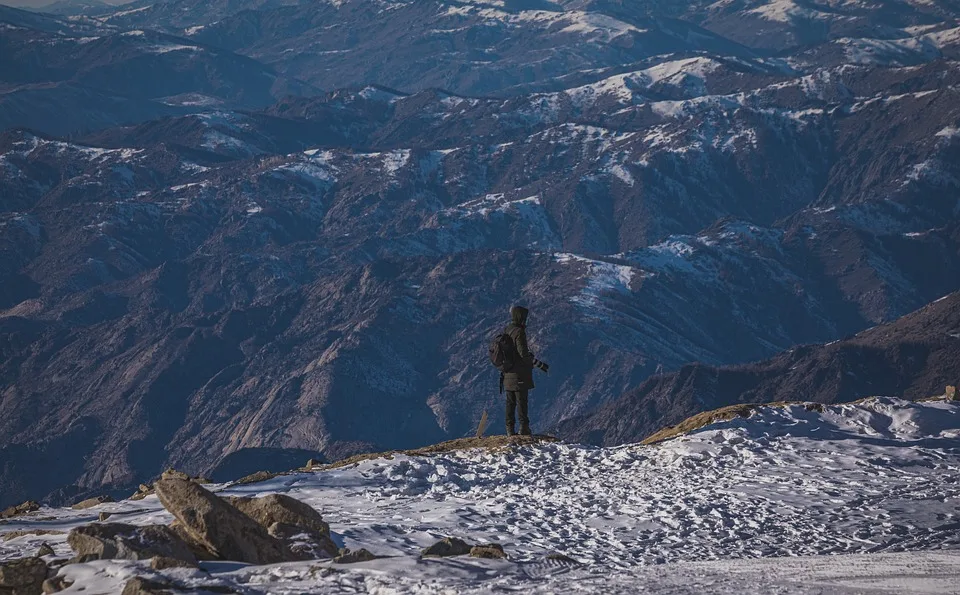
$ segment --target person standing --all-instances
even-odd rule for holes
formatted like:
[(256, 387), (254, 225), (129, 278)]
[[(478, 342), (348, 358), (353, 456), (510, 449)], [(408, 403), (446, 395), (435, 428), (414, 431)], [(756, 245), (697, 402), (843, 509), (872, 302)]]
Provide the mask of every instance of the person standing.
[(526, 330), (529, 310), (523, 306), (515, 305), (510, 309), (511, 321), (503, 333), (512, 339), (515, 347), (517, 359), (509, 369), (502, 374), (502, 385), (506, 393), (506, 429), (508, 435), (516, 435), (515, 416), (519, 417), (521, 435), (531, 435), (528, 407), (529, 391), (535, 388), (533, 377), (533, 368), (536, 367), (546, 373), (549, 367), (546, 363), (536, 359), (530, 351), (527, 343)]

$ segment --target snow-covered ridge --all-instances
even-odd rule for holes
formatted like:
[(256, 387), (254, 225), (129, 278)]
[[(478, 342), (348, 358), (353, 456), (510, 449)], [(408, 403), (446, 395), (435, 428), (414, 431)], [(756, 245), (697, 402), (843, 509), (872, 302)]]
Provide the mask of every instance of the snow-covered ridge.
[[(913, 552), (892, 558), (895, 567), (923, 564), (920, 582), (901, 581), (898, 592), (926, 592), (960, 567), (950, 556), (932, 556), (928, 551), (960, 548), (954, 504), (960, 493), (960, 404), (945, 401), (918, 403), (878, 397), (854, 404), (819, 407), (797, 404), (759, 408), (751, 415), (712, 425), (660, 445), (601, 448), (555, 443), (494, 450), (474, 449), (423, 456), (397, 455), (325, 471), (297, 472), (254, 484), (209, 486), (222, 495), (257, 496), (281, 492), (307, 503), (322, 513), (340, 544), (392, 557), (325, 570), (329, 560), (266, 566), (206, 565), (207, 572), (182, 569), (155, 573), (146, 562), (104, 561), (68, 565), (60, 572), (88, 592), (116, 592), (131, 575), (177, 581), (184, 585), (217, 584), (255, 593), (355, 592), (358, 583), (370, 591), (383, 588), (395, 593), (486, 592), (509, 588), (538, 593), (579, 592), (604, 588), (628, 589), (641, 576), (653, 577), (647, 587), (677, 593), (696, 593), (697, 575), (732, 573), (742, 564), (774, 573), (755, 572), (755, 585), (720, 592), (765, 593), (784, 565), (819, 566), (841, 563), (834, 554)], [(46, 509), (0, 526), (0, 532), (67, 529), (94, 521), (99, 512), (111, 512), (113, 521), (144, 525), (172, 521), (153, 495), (140, 501), (103, 504), (92, 510)], [(498, 542), (505, 547), (509, 560), (418, 560), (419, 549), (449, 534), (474, 542)], [(32, 554), (42, 541), (50, 544), (59, 557), (69, 553), (64, 534), (24, 535), (0, 541), (0, 560)], [(735, 559), (827, 554), (831, 557), (767, 565)], [(568, 558), (548, 561), (546, 554), (562, 554)], [(651, 572), (650, 565), (666, 564), (661, 572)], [(704, 567), (690, 563), (714, 560)], [(869, 558), (850, 559), (868, 565)]]
[(711, 58), (695, 57), (678, 60), (670, 60), (649, 68), (634, 72), (616, 75), (597, 82), (563, 91), (577, 107), (582, 107), (592, 104), (598, 97), (609, 96), (615, 98), (618, 102), (626, 104), (645, 100), (640, 92), (659, 84), (677, 87), (692, 95), (707, 93), (706, 76), (720, 68), (721, 63)]
[(515, 27), (526, 25), (537, 25), (545, 28), (558, 29), (562, 33), (589, 35), (602, 41), (608, 41), (628, 33), (645, 33), (646, 30), (604, 14), (577, 10), (521, 10), (517, 12), (509, 12), (501, 9), (502, 4), (473, 2), (447, 7), (444, 13), (448, 16), (474, 17), (490, 22)]

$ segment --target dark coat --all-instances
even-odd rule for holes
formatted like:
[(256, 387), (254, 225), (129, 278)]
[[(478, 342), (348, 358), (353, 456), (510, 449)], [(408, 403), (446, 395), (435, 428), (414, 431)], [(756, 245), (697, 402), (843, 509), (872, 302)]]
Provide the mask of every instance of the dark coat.
[(525, 308), (516, 305), (511, 311), (512, 323), (503, 331), (513, 339), (521, 360), (511, 371), (504, 374), (504, 389), (508, 391), (514, 391), (529, 390), (535, 388), (533, 377), (534, 357), (528, 347), (525, 328), (529, 311)]

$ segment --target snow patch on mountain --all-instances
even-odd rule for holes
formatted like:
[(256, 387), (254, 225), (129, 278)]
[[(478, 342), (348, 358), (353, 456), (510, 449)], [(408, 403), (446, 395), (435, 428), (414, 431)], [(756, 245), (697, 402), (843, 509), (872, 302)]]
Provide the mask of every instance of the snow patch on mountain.
[(308, 181), (317, 188), (327, 188), (337, 181), (336, 173), (337, 169), (318, 161), (310, 161), (291, 163), (277, 167), (274, 171), (281, 173), (290, 173)]
[(689, 273), (696, 273), (698, 269), (694, 266), (693, 259), (697, 251), (694, 241), (690, 238), (677, 236), (636, 252), (629, 254), (629, 259), (645, 269), (660, 271), (670, 269)]
[(722, 65), (717, 61), (703, 56), (686, 59), (668, 61), (640, 71), (615, 75), (596, 82), (562, 91), (575, 106), (581, 109), (594, 105), (601, 98), (611, 98), (622, 104), (635, 104), (646, 100), (641, 93), (656, 85), (664, 85), (674, 87), (693, 97), (707, 93), (706, 77), (717, 70)]
[(955, 138), (960, 137), (960, 128), (952, 126), (948, 126), (936, 133), (935, 137), (951, 140)]
[(792, 23), (798, 20), (824, 20), (836, 18), (836, 15), (833, 15), (803, 6), (792, 0), (773, 0), (759, 7), (747, 11), (748, 14), (754, 14), (771, 21), (786, 23)]
[(396, 150), (385, 154), (383, 160), (383, 166), (384, 170), (387, 175), (392, 175), (404, 167), (410, 160), (411, 150)]
[(503, 193), (490, 193), (467, 201), (454, 207), (442, 209), (424, 225), (424, 229), (442, 232), (437, 239), (440, 249), (445, 252), (472, 249), (489, 244), (492, 238), (515, 237), (516, 241), (525, 242), (529, 248), (544, 250), (554, 250), (562, 244), (551, 223), (550, 217), (543, 205), (541, 194), (519, 198), (512, 198)]
[(915, 38), (889, 39), (841, 38), (831, 42), (844, 50), (846, 59), (849, 63), (863, 65), (889, 65), (910, 63), (920, 60), (928, 61), (939, 56), (939, 51), (936, 45), (928, 40)]
[(171, 43), (165, 44), (154, 44), (143, 49), (150, 53), (161, 54), (178, 51), (193, 51), (191, 52), (201, 51), (201, 48), (197, 46)]
[(947, 47), (960, 44), (960, 27), (953, 28), (929, 33), (923, 35), (922, 39), (928, 41), (941, 50)]
[(627, 33), (644, 33), (648, 31), (605, 14), (575, 10), (522, 10), (515, 12), (502, 11), (503, 4), (474, 2), (447, 7), (444, 12), (445, 16), (476, 17), (488, 22), (513, 27), (519, 27), (525, 25), (538, 25), (551, 31), (579, 34), (588, 37), (593, 41), (608, 42)]
[(733, 96), (709, 95), (690, 99), (653, 102), (649, 104), (651, 110), (656, 114), (664, 118), (673, 119), (693, 117), (701, 115), (705, 111), (715, 110), (721, 112), (736, 109), (742, 106), (744, 102), (744, 96), (741, 94)]
[(569, 298), (571, 302), (583, 307), (587, 313), (596, 313), (603, 309), (604, 296), (611, 292), (629, 292), (634, 278), (639, 271), (628, 265), (618, 264), (586, 258), (572, 253), (558, 253), (554, 255), (555, 261), (561, 264), (572, 264), (584, 266), (586, 284), (580, 294)]
[(379, 87), (371, 86), (367, 86), (358, 93), (358, 96), (370, 101), (376, 101), (386, 103), (393, 103), (404, 97), (404, 96)]
[(218, 130), (211, 130), (204, 133), (203, 140), (200, 146), (215, 152), (225, 152), (236, 156), (247, 157), (263, 153), (260, 149), (251, 145), (240, 139), (236, 138)]

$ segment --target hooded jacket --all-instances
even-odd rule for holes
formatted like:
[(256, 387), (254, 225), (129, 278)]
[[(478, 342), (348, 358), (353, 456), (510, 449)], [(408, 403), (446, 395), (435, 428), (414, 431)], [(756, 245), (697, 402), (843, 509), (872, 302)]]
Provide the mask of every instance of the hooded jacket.
[(511, 371), (504, 374), (504, 389), (508, 391), (516, 391), (529, 390), (535, 388), (533, 378), (534, 356), (529, 350), (525, 331), (529, 310), (521, 306), (514, 306), (511, 310), (511, 317), (512, 321), (506, 328), (504, 332), (513, 339), (521, 360)]

